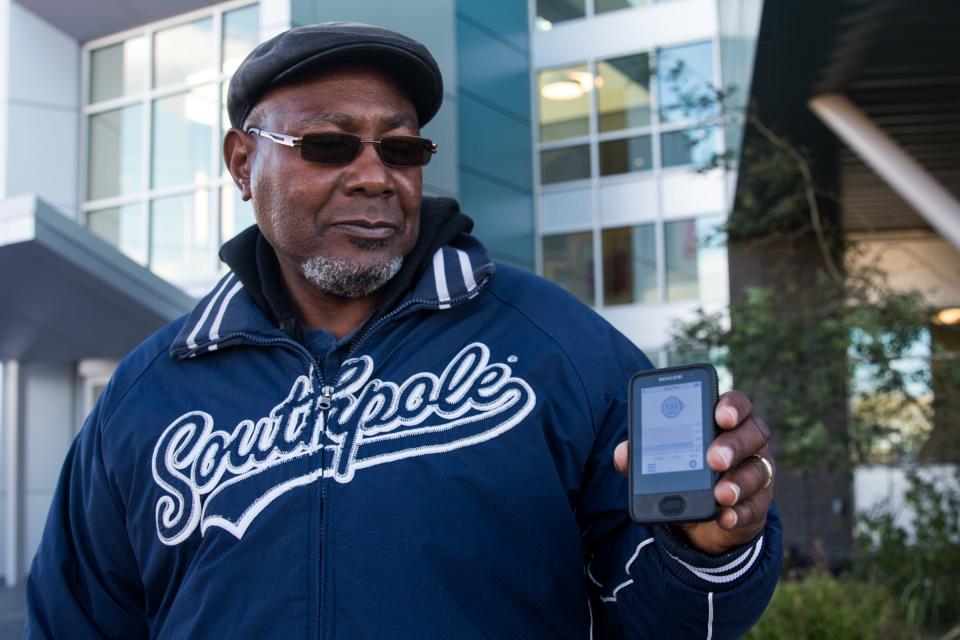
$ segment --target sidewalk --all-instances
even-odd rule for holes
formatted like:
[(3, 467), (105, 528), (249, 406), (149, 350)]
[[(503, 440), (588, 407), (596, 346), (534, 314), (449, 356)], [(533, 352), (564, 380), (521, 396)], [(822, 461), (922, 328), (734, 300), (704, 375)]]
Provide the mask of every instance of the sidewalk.
[(0, 585), (0, 640), (16, 640), (23, 638), (23, 628), (25, 617), (25, 585), (21, 585), (12, 589)]

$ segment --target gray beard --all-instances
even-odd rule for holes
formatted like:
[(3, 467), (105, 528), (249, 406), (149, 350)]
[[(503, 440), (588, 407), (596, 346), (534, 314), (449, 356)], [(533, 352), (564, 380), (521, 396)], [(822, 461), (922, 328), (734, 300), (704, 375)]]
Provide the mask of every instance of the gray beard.
[(368, 265), (337, 258), (313, 257), (302, 264), (302, 271), (307, 280), (321, 291), (333, 295), (353, 299), (365, 297), (381, 288), (398, 273), (403, 263), (403, 257), (397, 256), (386, 262)]

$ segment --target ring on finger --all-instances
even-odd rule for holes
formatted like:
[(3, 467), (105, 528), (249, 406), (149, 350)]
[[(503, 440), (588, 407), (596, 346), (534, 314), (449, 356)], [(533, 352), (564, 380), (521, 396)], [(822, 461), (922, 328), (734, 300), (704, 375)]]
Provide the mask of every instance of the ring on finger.
[(763, 456), (757, 453), (753, 453), (748, 457), (757, 459), (761, 464), (765, 472), (766, 478), (764, 483), (761, 488), (764, 489), (768, 488), (771, 484), (774, 478), (774, 471), (771, 462)]

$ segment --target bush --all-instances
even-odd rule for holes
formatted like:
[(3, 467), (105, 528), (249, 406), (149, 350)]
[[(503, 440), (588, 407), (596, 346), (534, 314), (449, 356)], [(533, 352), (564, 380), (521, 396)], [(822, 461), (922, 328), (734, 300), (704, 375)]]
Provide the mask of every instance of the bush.
[(755, 627), (745, 637), (752, 640), (869, 640), (874, 639), (895, 640), (910, 640), (920, 637), (905, 627), (899, 617), (895, 599), (887, 589), (845, 579), (838, 579), (821, 572), (814, 572), (799, 580), (784, 580), (778, 585), (767, 611)]
[(906, 503), (915, 513), (910, 529), (897, 523), (894, 511), (889, 506), (861, 518), (859, 541), (868, 558), (861, 571), (866, 581), (885, 585), (892, 590), (905, 619), (911, 626), (932, 631), (942, 631), (960, 623), (960, 490), (960, 472), (955, 471), (953, 477), (925, 478), (915, 472), (908, 474), (910, 487), (905, 496)]

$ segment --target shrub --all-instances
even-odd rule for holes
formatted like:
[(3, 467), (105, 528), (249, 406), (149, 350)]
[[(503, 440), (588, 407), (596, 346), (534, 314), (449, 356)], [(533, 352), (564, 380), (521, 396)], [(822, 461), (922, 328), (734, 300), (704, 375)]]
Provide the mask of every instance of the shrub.
[(859, 539), (868, 561), (862, 564), (861, 576), (871, 583), (886, 585), (893, 593), (906, 621), (912, 626), (932, 631), (943, 630), (960, 623), (960, 498), (960, 476), (924, 479), (918, 472), (908, 473), (909, 487), (904, 500), (915, 514), (910, 528), (899, 524), (891, 506), (861, 518)]
[(847, 579), (838, 579), (821, 572), (814, 572), (799, 580), (784, 580), (778, 586), (766, 613), (745, 638), (753, 640), (869, 640), (874, 639), (895, 640), (911, 640), (919, 637), (904, 626), (899, 617), (894, 596), (886, 589)]

